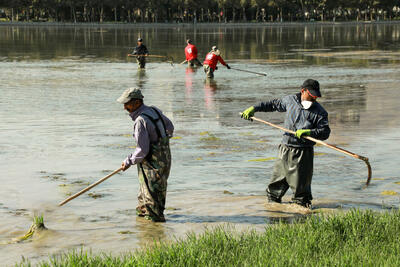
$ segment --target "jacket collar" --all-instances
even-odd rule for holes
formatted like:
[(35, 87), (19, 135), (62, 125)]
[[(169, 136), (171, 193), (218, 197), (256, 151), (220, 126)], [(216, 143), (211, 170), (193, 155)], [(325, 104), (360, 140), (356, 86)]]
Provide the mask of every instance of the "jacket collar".
[(130, 113), (129, 116), (133, 119), (131, 120), (135, 121), (139, 115), (143, 112), (144, 112), (144, 110), (148, 107), (144, 104), (142, 104), (138, 109)]

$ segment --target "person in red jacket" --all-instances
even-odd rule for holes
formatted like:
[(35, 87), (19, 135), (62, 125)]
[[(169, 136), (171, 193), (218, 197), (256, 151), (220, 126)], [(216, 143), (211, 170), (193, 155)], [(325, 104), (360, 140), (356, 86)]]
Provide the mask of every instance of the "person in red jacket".
[(223, 65), (230, 69), (230, 66), (227, 64), (225, 62), (220, 55), (220, 50), (216, 47), (218, 46), (213, 46), (211, 50), (206, 56), (205, 60), (203, 63), (204, 72), (207, 74), (207, 78), (213, 78), (214, 76), (213, 72), (217, 69), (217, 65), (218, 61)]
[(198, 52), (196, 46), (192, 44), (192, 42), (189, 38), (187, 41), (187, 45), (185, 48), (185, 52), (186, 60), (182, 63), (187, 62), (190, 67), (192, 67), (196, 64), (198, 66), (202, 66), (201, 62), (198, 60), (197, 56)]

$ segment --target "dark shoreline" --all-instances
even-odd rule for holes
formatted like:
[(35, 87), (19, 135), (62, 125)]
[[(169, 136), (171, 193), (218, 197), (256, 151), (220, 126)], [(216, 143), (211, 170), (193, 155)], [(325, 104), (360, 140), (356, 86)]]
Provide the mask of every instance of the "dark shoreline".
[(323, 22), (276, 22), (254, 23), (179, 23), (116, 23), (112, 22), (98, 23), (87, 23), (79, 22), (80, 23), (64, 22), (0, 22), (0, 26), (30, 26), (34, 27), (41, 26), (50, 27), (48, 26), (71, 27), (93, 27), (116, 28), (163, 28), (180, 27), (184, 28), (187, 27), (191, 28), (219, 27), (223, 28), (238, 27), (285, 27), (308, 26), (334, 26), (357, 25), (383, 25), (381, 24), (395, 25), (400, 24), (400, 20), (396, 21), (365, 21), (333, 22), (329, 21)]

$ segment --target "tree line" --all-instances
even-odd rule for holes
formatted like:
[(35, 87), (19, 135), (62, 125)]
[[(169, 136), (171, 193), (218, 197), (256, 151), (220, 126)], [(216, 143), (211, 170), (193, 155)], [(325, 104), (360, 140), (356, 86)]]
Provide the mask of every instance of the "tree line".
[(143, 22), (171, 22), (182, 23), (215, 22), (223, 23), (232, 22), (285, 22), (308, 21), (366, 21), (399, 19), (400, 7), (400, 0), (0, 0), (0, 19), (14, 21), (40, 21), (63, 22), (122, 22), (126, 23)]

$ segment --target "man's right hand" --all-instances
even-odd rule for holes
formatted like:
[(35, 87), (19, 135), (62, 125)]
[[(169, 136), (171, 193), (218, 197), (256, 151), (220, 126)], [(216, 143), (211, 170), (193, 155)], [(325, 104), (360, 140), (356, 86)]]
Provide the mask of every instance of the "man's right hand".
[(125, 162), (122, 162), (121, 166), (123, 171), (127, 170), (130, 166), (131, 165), (126, 165)]
[(251, 120), (251, 116), (252, 118), (255, 112), (255, 110), (254, 106), (252, 106), (248, 108), (244, 111), (243, 112), (241, 116), (241, 118), (248, 120)]

